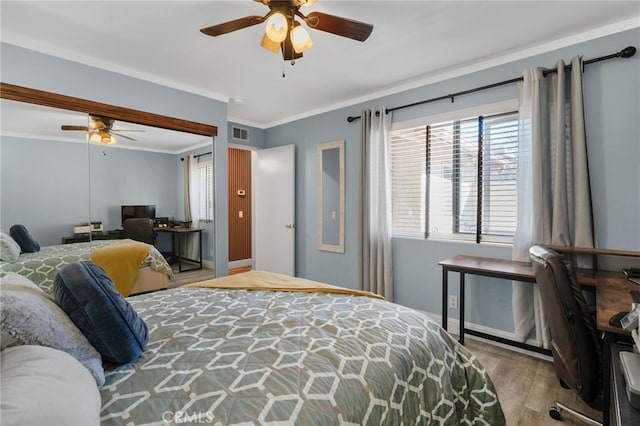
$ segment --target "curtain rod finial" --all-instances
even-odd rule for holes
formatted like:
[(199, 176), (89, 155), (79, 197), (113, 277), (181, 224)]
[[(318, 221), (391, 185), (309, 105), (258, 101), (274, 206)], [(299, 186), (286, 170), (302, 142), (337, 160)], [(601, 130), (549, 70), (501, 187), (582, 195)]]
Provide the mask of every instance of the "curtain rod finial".
[(628, 58), (634, 56), (636, 52), (636, 48), (633, 46), (629, 46), (619, 52), (620, 56), (624, 58)]

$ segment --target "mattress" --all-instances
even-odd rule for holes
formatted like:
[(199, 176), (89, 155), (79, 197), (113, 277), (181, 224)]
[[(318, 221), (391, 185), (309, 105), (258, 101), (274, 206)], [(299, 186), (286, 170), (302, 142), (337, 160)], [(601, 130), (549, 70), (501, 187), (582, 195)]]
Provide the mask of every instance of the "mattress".
[(106, 368), (106, 383), (101, 389), (102, 402), (101, 421), (103, 425), (205, 423), (228, 425), (263, 424), (297, 424), (310, 425), (367, 424), (371, 425), (424, 424), (458, 425), (463, 424), (506, 424), (492, 380), (475, 355), (460, 344), (436, 323), (419, 311), (370, 297), (348, 294), (212, 288), (177, 288), (127, 298), (149, 327), (149, 342), (141, 357), (133, 363)]

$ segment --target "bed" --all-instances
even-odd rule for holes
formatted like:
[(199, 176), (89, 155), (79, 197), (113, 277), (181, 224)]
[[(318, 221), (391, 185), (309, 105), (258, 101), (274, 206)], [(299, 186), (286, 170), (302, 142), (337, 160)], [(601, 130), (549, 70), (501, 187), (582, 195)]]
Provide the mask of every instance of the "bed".
[(148, 327), (148, 344), (139, 359), (125, 365), (105, 366), (105, 382), (101, 390), (101, 425), (118, 425), (206, 423), (225, 425), (271, 424), (331, 425), (344, 424), (362, 425), (435, 424), (449, 425), (472, 424), (503, 425), (505, 421), (493, 384), (487, 372), (475, 356), (427, 316), (419, 311), (381, 300), (372, 295), (306, 280), (262, 272), (253, 271), (182, 287), (129, 297), (128, 301)]
[[(99, 240), (95, 241), (47, 246), (41, 247), (37, 253), (21, 253), (15, 262), (0, 261), (0, 278), (8, 272), (15, 272), (28, 278), (48, 293), (52, 292), (53, 282), (58, 271), (71, 263), (84, 260), (91, 260), (92, 253), (112, 245), (125, 243), (132, 240)], [(159, 251), (153, 246), (147, 245), (148, 253), (139, 265), (137, 276), (129, 291), (130, 295), (162, 289), (166, 289), (170, 280), (175, 277), (170, 266)]]

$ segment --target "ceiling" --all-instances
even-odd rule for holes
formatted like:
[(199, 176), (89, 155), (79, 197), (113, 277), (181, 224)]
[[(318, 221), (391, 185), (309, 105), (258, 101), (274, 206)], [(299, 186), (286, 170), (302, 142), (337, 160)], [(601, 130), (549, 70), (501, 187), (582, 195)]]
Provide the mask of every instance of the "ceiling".
[(218, 1), (4, 1), (0, 3), (2, 41), (228, 102), (228, 120), (264, 129), (308, 116), (540, 53), (600, 36), (640, 26), (640, 2), (596, 1), (347, 1), (320, 0), (302, 12), (318, 11), (373, 24), (373, 34), (363, 43), (316, 30), (308, 30), (315, 44), (293, 65), (259, 46), (265, 25), (258, 25), (217, 37), (200, 34), (201, 28), (249, 15), (264, 15), (268, 9), (261, 3), (248, 0)]
[[(0, 99), (0, 113), (1, 135), (69, 142), (87, 143), (87, 133), (82, 131), (61, 131), (61, 125), (88, 126), (89, 118), (86, 114), (3, 99)], [(117, 135), (118, 148), (126, 148), (178, 154), (184, 151), (211, 145), (212, 141), (210, 137), (124, 122), (116, 121), (113, 126), (113, 130), (135, 140), (131, 141)]]

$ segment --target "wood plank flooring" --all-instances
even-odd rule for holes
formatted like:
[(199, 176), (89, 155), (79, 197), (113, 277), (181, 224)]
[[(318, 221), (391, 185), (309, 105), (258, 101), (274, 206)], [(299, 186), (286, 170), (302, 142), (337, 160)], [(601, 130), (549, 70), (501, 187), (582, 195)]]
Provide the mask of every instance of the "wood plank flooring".
[(488, 343), (481, 340), (465, 338), (465, 346), (475, 354), (488, 371), (495, 385), (508, 425), (533, 426), (573, 425), (584, 424), (571, 419), (568, 415), (563, 417), (563, 422), (559, 422), (550, 418), (548, 414), (549, 408), (558, 401), (571, 408), (598, 420), (602, 422), (602, 413), (591, 408), (578, 397), (573, 391), (565, 389), (560, 386), (551, 361), (532, 356)]
[[(519, 352), (467, 336), (464, 345), (475, 354), (488, 371), (496, 387), (501, 404), (507, 420), (507, 425), (530, 426), (566, 426), (582, 424), (566, 416), (563, 422), (557, 422), (549, 417), (548, 410), (557, 401), (601, 421), (602, 414), (586, 405), (575, 393), (560, 386), (556, 377), (551, 361)], [(213, 272), (210, 268), (201, 270), (176, 273), (176, 279), (169, 287), (176, 287), (190, 283), (213, 278)], [(229, 271), (230, 274), (246, 271), (251, 268), (239, 268)]]
[(214, 272), (212, 269), (204, 268), (200, 270), (188, 271), (179, 273), (176, 266), (174, 270), (175, 279), (169, 283), (169, 288), (179, 287), (183, 285), (195, 282), (202, 281), (214, 278)]

